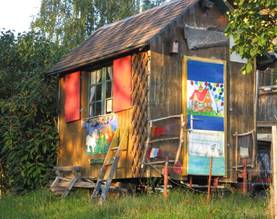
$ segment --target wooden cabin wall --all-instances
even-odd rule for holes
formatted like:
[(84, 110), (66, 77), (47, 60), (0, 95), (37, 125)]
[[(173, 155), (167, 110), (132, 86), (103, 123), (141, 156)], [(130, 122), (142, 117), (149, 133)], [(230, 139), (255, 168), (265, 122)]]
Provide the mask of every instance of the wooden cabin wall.
[[(273, 86), (277, 86), (277, 63), (274, 63), (276, 64), (269, 69), (264, 70), (266, 71), (259, 71), (259, 87), (264, 86), (262, 87), (266, 87), (268, 86), (269, 90), (260, 89), (259, 91), (258, 104), (258, 114), (257, 119), (258, 121), (269, 122), (277, 121), (277, 89), (273, 87)], [(270, 86), (272, 86), (272, 87), (271, 89)]]
[[(226, 60), (228, 51), (226, 47), (216, 47), (197, 50), (188, 50), (184, 35), (184, 30), (185, 24), (202, 27), (217, 27), (223, 30), (226, 24), (222, 21), (224, 18), (220, 11), (215, 7), (211, 10), (204, 12), (197, 4), (188, 10), (186, 14), (179, 18), (174, 22), (164, 31), (152, 40), (150, 45), (151, 55), (151, 75), (150, 94), (151, 98), (150, 105), (150, 115), (151, 119), (177, 114), (181, 114), (182, 110), (181, 104), (182, 92), (182, 85), (181, 81), (182, 77), (182, 62), (184, 55)], [(179, 54), (171, 54), (170, 49), (172, 42), (176, 40), (179, 42)]]
[(80, 90), (81, 98), (81, 119), (77, 121), (67, 123), (65, 120), (64, 111), (65, 91), (64, 93), (65, 87), (65, 77), (60, 77), (60, 96), (59, 107), (60, 111), (59, 118), (59, 138), (60, 142), (59, 143), (58, 157), (57, 166), (85, 166), (83, 174), (86, 175), (86, 171), (89, 167), (89, 156), (85, 154), (85, 133), (82, 127), (82, 121), (86, 118), (88, 113), (87, 110), (87, 88), (88, 74), (84, 74), (82, 71), (81, 76)]
[[(241, 64), (229, 62), (229, 46), (207, 48), (192, 50), (188, 49), (184, 35), (184, 28), (185, 24), (201, 27), (215, 27), (223, 31), (226, 25), (226, 19), (222, 13), (215, 7), (204, 12), (197, 4), (191, 8), (181, 17), (176, 20), (169, 28), (152, 40), (150, 45), (151, 53), (151, 81), (150, 92), (151, 100), (150, 105), (151, 119), (182, 113), (182, 108), (181, 104), (182, 98), (182, 88), (181, 84), (182, 78), (182, 63), (184, 55), (189, 56), (194, 56), (213, 59), (219, 59), (227, 61), (227, 73), (226, 77), (227, 81), (225, 85), (227, 90), (227, 97), (225, 100), (225, 107), (227, 107), (226, 126), (226, 151), (227, 176), (233, 178), (232, 167), (234, 163), (235, 145), (233, 135), (236, 131), (240, 133), (247, 132), (255, 128), (254, 117), (254, 105), (255, 85), (254, 74), (245, 76), (240, 73)], [(175, 40), (179, 41), (179, 54), (170, 54), (170, 44)]]
[[(92, 159), (105, 158), (105, 155), (88, 155), (85, 150), (85, 141), (86, 137), (85, 130), (83, 127), (84, 120), (88, 117), (88, 90), (89, 72), (81, 72), (81, 110), (81, 119), (77, 121), (69, 123), (65, 122), (64, 111), (64, 102), (65, 98), (64, 91), (64, 86), (65, 82), (64, 77), (60, 77), (59, 84), (60, 82), (60, 96), (59, 107), (60, 111), (59, 118), (59, 143), (57, 165), (60, 166), (81, 166), (82, 170), (82, 177), (88, 177), (93, 178), (98, 176), (98, 172), (102, 165), (100, 164), (90, 164)], [(129, 156), (127, 152), (123, 152), (121, 161), (119, 163), (119, 167), (116, 173), (116, 178), (123, 178), (127, 177), (128, 173), (128, 163), (131, 158)], [(117, 113), (118, 117), (119, 127), (120, 129), (124, 130), (124, 128), (130, 126), (131, 120), (132, 108), (124, 111)]]
[(277, 91), (271, 91), (269, 92), (260, 92), (259, 96), (258, 109), (258, 121), (261, 121), (266, 122), (264, 121), (270, 122), (277, 121)]

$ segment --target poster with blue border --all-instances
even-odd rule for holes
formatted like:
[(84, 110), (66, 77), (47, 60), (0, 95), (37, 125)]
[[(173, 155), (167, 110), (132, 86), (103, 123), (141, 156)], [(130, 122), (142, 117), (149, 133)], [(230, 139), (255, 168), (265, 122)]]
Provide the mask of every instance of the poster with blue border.
[(187, 122), (189, 131), (188, 136), (188, 175), (209, 175), (209, 164), (212, 156), (213, 161), (213, 166), (212, 175), (222, 176), (225, 175), (224, 138), (224, 102), (225, 104), (224, 95), (224, 64), (213, 60), (209, 61), (196, 58), (187, 59), (187, 90), (186, 94), (187, 104)]

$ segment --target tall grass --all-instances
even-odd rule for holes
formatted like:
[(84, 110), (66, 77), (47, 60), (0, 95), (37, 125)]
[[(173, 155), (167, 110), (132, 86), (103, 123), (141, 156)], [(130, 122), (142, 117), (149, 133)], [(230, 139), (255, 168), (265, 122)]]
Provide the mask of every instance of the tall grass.
[(4, 219), (85, 219), (120, 218), (129, 218), (133, 219), (144, 218), (155, 219), (193, 218), (197, 219), (202, 218), (225, 218), (223, 219), (232, 218), (270, 218), (267, 198), (252, 198), (248, 196), (244, 196), (239, 194), (231, 194), (225, 197), (221, 197), (213, 198), (211, 202), (207, 203), (206, 195), (200, 194), (194, 194), (190, 192), (178, 191), (174, 191), (170, 193), (168, 200), (164, 200), (161, 194), (153, 194), (134, 196), (129, 196), (118, 198), (112, 197), (101, 206), (97, 204), (96, 200), (91, 201), (87, 192), (79, 192), (71, 193), (68, 197), (64, 199), (56, 197), (46, 190), (42, 190), (31, 193), (24, 196), (18, 196), (8, 195), (0, 200), (0, 218)]

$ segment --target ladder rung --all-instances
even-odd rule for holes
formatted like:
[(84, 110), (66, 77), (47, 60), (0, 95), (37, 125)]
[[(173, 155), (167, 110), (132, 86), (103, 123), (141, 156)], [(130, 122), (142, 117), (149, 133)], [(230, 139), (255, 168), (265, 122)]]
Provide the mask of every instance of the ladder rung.
[[(143, 165), (150, 165), (159, 164), (163, 164), (167, 161), (151, 161), (153, 162), (148, 162)], [(174, 160), (168, 160), (168, 163), (173, 163), (176, 161)]]
[(109, 163), (103, 165), (108, 166), (109, 166), (113, 164), (113, 162), (109, 162)]
[(179, 137), (172, 137), (170, 138), (156, 139), (149, 141), (149, 143), (153, 143), (163, 141), (175, 140), (179, 140), (181, 138)]
[(114, 147), (110, 149), (113, 150), (113, 151), (118, 149), (120, 147)]

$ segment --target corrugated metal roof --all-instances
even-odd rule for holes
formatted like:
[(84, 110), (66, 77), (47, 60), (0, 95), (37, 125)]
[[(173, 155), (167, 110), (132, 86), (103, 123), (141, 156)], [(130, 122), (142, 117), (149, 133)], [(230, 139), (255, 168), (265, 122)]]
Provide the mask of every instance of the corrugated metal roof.
[(78, 47), (74, 49), (51, 69), (48, 73), (59, 73), (80, 67), (98, 61), (111, 57), (115, 54), (128, 51), (142, 47), (149, 44), (149, 41), (158, 34), (176, 18), (184, 12), (184, 10), (199, 0), (176, 0), (151, 9), (141, 13), (102, 27), (96, 31), (83, 43)]

